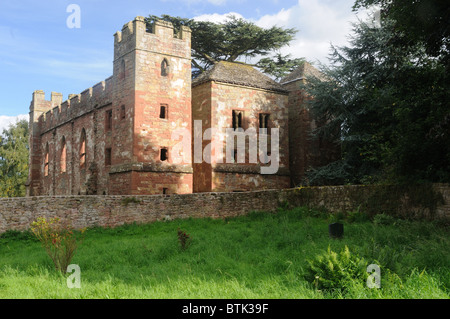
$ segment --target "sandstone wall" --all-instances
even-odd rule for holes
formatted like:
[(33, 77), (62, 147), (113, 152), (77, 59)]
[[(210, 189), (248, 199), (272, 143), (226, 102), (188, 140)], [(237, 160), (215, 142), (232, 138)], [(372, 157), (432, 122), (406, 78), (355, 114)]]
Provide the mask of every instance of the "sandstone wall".
[(129, 223), (148, 223), (160, 220), (180, 218), (224, 218), (246, 214), (252, 211), (263, 211), (276, 212), (279, 205), (304, 206), (326, 209), (331, 212), (348, 211), (359, 209), (373, 214), (382, 212), (407, 216), (439, 218), (450, 220), (450, 184), (435, 184), (434, 185), (411, 188), (407, 192), (396, 186), (352, 186), (312, 187), (278, 190), (267, 190), (246, 192), (181, 194), (165, 195), (143, 195), (131, 196), (127, 195), (85, 196), (57, 196), (10, 198), (0, 198), (0, 233), (10, 230), (26, 230), (31, 222), (40, 216), (53, 217), (57, 216), (72, 223), (74, 227), (79, 228), (96, 226), (113, 227)]

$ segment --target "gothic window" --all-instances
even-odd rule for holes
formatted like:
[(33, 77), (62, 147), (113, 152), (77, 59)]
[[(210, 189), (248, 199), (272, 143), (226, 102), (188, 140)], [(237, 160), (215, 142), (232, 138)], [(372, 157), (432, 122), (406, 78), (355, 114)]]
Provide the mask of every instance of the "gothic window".
[(270, 114), (266, 113), (260, 113), (259, 116), (259, 127), (263, 133), (268, 134), (269, 132), (269, 124)]
[(61, 173), (65, 173), (66, 172), (67, 162), (67, 150), (65, 137), (63, 135), (61, 146), (60, 166), (60, 169)]
[(107, 112), (106, 110), (105, 117), (105, 128), (108, 132), (109, 131), (112, 129), (112, 110), (108, 110)]
[(243, 126), (243, 112), (241, 111), (233, 110), (232, 113), (232, 125), (233, 129), (242, 128)]
[(121, 60), (120, 65), (119, 71), (119, 75), (118, 76), (120, 80), (126, 79), (125, 78), (125, 61), (123, 60)]
[(111, 161), (112, 149), (110, 148), (106, 148), (105, 151), (105, 166), (109, 166), (111, 165)]
[(169, 72), (169, 65), (167, 59), (164, 58), (162, 62), (161, 63), (161, 76), (168, 76)]
[(81, 134), (80, 143), (80, 151), (79, 155), (80, 159), (80, 168), (83, 169), (85, 168), (86, 164), (86, 133), (84, 129), (83, 129)]
[(44, 176), (48, 176), (49, 174), (49, 147), (48, 142), (46, 145), (44, 159)]
[(120, 111), (120, 115), (121, 119), (125, 119), (126, 118), (125, 105), (122, 105)]

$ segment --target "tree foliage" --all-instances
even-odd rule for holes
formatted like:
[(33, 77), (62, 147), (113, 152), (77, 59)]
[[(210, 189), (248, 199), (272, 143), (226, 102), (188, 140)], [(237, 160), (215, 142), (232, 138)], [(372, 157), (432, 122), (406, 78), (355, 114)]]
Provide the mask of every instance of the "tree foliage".
[(280, 53), (278, 53), (273, 57), (269, 57), (263, 58), (255, 65), (265, 73), (273, 76), (276, 81), (280, 80), (292, 72), (300, 66), (306, 61), (304, 58), (298, 58), (292, 59), (289, 54), (284, 56)]
[[(285, 29), (280, 27), (274, 26), (268, 29), (262, 28), (247, 20), (230, 15), (224, 23), (217, 23), (177, 17), (167, 15), (157, 16), (151, 15), (145, 19), (149, 29), (154, 21), (159, 20), (171, 22), (176, 30), (179, 30), (181, 26), (188, 26), (192, 31), (192, 56), (193, 76), (195, 77), (207, 70), (217, 62), (222, 61), (227, 61), (232, 62), (240, 59), (251, 58), (266, 56), (287, 45), (293, 40), (297, 31), (292, 28)], [(288, 57), (279, 55), (278, 59), (285, 59)]]
[[(315, 97), (309, 103), (316, 117), (328, 123), (314, 132), (342, 140), (342, 159), (325, 167), (312, 171), (309, 176), (312, 182), (327, 180), (331, 183), (362, 183), (391, 180), (446, 182), (450, 181), (450, 121), (448, 92), (450, 88), (445, 65), (439, 60), (429, 55), (422, 41), (411, 42), (407, 45), (408, 41), (405, 34), (396, 31), (396, 22), (390, 19), (383, 19), (381, 28), (362, 22), (354, 26), (354, 35), (348, 47), (334, 48), (330, 58), (331, 66), (322, 70), (330, 80), (321, 82), (317, 79), (311, 79), (305, 90)], [(333, 131), (341, 133), (333, 136)], [(341, 178), (336, 181), (337, 174)]]
[(21, 120), (7, 129), (3, 130), (3, 136), (0, 136), (0, 197), (10, 197), (25, 196), (25, 186), (28, 176), (28, 158), (29, 154), (28, 139), (28, 122), (25, 120)]
[(403, 46), (409, 46), (421, 42), (424, 46), (427, 54), (433, 57), (438, 57), (446, 65), (448, 71), (450, 60), (450, 7), (447, 0), (357, 0), (352, 8), (356, 11), (362, 8), (366, 8), (372, 6), (377, 6), (381, 8), (381, 17), (387, 19), (394, 21), (393, 30), (394, 32), (403, 34)]

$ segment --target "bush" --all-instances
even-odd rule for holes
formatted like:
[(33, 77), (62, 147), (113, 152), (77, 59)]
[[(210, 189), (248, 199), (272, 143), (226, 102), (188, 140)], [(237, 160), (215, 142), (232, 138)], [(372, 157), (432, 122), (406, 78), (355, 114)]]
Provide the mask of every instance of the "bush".
[(392, 216), (385, 214), (376, 214), (373, 219), (373, 223), (377, 225), (393, 225), (397, 219)]
[(365, 222), (369, 220), (369, 218), (368, 214), (359, 210), (359, 207), (358, 209), (348, 212), (346, 217), (347, 221), (351, 223), (356, 222)]
[(54, 264), (56, 270), (66, 274), (67, 267), (70, 263), (75, 253), (79, 243), (83, 238), (85, 229), (81, 230), (79, 238), (72, 228), (65, 224), (58, 218), (51, 218), (47, 221), (46, 217), (41, 217), (31, 223), (31, 230), (34, 236), (39, 240)]
[(365, 283), (369, 274), (366, 271), (367, 264), (365, 260), (354, 254), (352, 254), (347, 246), (343, 250), (337, 254), (328, 247), (327, 252), (316, 256), (314, 260), (308, 260), (308, 266), (305, 279), (314, 284), (317, 289), (330, 290), (334, 289), (343, 290), (355, 280)]

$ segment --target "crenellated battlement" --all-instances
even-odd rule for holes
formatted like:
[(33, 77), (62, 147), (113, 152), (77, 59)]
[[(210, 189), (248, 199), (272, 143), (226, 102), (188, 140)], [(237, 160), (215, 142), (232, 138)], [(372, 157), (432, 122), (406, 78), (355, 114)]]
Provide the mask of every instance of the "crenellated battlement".
[(65, 123), (92, 111), (94, 109), (111, 103), (112, 100), (113, 80), (111, 76), (104, 81), (100, 82), (78, 94), (69, 94), (68, 99), (62, 102), (62, 94), (53, 92), (52, 91), (50, 100), (45, 100), (45, 95), (44, 91), (40, 90), (33, 92), (33, 98), (32, 107), (30, 107), (30, 111), (37, 111), (41, 113), (36, 120), (39, 122), (40, 130), (43, 133)]
[(191, 31), (189, 27), (183, 26), (181, 28), (177, 33), (172, 23), (167, 21), (157, 20), (148, 28), (144, 17), (138, 15), (134, 20), (124, 24), (121, 31), (117, 31), (114, 35), (115, 39), (115, 43), (119, 43), (127, 41), (134, 37), (134, 38), (138, 35), (139, 31), (145, 31), (145, 34), (152, 34), (160, 36), (167, 36), (183, 40), (190, 39), (190, 35)]
[(138, 15), (134, 20), (129, 22), (124, 25), (121, 31), (117, 31), (114, 35), (114, 60), (117, 60), (135, 49), (147, 50), (148, 51), (165, 53), (169, 55), (174, 55), (183, 57), (190, 56), (191, 36), (191, 29), (183, 25), (180, 30), (176, 31), (172, 23), (158, 20), (154, 22), (152, 26), (148, 28), (144, 17)]
[[(169, 137), (174, 125), (190, 128), (191, 122), (191, 30), (185, 26), (177, 30), (171, 22), (157, 21), (150, 26), (144, 17), (139, 16), (125, 24), (114, 35), (114, 57), (112, 63), (112, 76), (76, 94), (69, 94), (65, 100), (61, 93), (51, 92), (51, 97), (46, 100), (44, 91), (38, 90), (34, 92), (30, 108), (30, 176), (28, 195), (49, 194), (100, 194), (129, 192), (132, 188), (135, 193), (169, 191), (192, 192), (192, 169), (174, 172), (165, 165), (165, 171), (140, 171), (137, 175), (132, 171), (117, 172), (114, 168), (136, 162), (150, 164), (161, 160), (160, 150), (171, 149), (177, 142)], [(179, 181), (176, 174), (184, 174)], [(165, 118), (160, 117), (162, 108)], [(143, 129), (152, 126), (152, 131)], [(164, 160), (170, 162), (171, 157)]]

